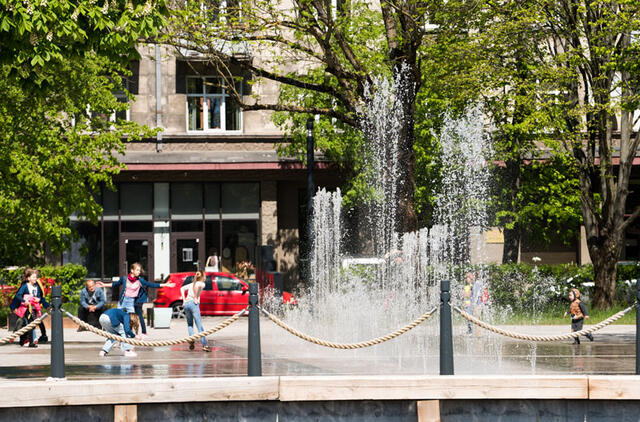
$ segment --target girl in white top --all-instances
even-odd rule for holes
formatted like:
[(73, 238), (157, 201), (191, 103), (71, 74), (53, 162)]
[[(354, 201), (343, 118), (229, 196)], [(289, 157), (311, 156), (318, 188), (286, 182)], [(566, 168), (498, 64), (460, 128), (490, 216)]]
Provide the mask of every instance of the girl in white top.
[[(205, 276), (200, 270), (194, 275), (193, 283), (181, 286), (181, 294), (183, 301), (184, 310), (187, 323), (189, 336), (193, 336), (194, 332), (193, 326), (194, 320), (199, 333), (204, 331), (202, 325), (199, 305), (200, 301), (200, 296), (205, 286)], [(202, 336), (201, 340), (203, 347), (203, 351), (210, 352), (211, 350), (208, 346), (206, 337)], [(195, 346), (193, 341), (190, 341), (189, 350), (193, 350)]]

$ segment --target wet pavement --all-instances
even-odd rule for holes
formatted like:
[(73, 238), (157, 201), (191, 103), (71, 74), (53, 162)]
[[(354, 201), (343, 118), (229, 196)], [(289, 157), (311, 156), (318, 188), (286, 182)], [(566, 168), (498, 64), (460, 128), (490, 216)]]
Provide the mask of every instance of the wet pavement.
[[(585, 337), (579, 346), (571, 344), (571, 340), (551, 343), (533, 343), (506, 339), (483, 333), (470, 336), (459, 332), (454, 336), (455, 374), (635, 374), (635, 325), (613, 325), (597, 332), (595, 342), (589, 342)], [(137, 357), (127, 359), (116, 346), (108, 357), (99, 357), (98, 353), (103, 343), (103, 338), (89, 332), (77, 332), (72, 328), (65, 328), (65, 359), (66, 375), (68, 379), (161, 378), (243, 376), (247, 375), (247, 318), (242, 318), (230, 326), (209, 337), (213, 349), (211, 353), (202, 352), (199, 341), (191, 352), (186, 344), (153, 348), (136, 347)], [(308, 343), (293, 336), (263, 318), (261, 322), (262, 356), (262, 375), (314, 375), (439, 374), (438, 338), (429, 334), (433, 329), (415, 330), (410, 333), (414, 343), (428, 346), (414, 347), (388, 343), (363, 350), (334, 350)], [(32, 349), (10, 344), (0, 347), (0, 379), (45, 379), (50, 373), (50, 345), (43, 345)], [(173, 339), (187, 336), (185, 320), (173, 320), (169, 329), (149, 329), (149, 340)], [(568, 326), (516, 326), (504, 328), (521, 333), (541, 335), (566, 334)], [(205, 328), (212, 327), (226, 318), (208, 317), (202, 321)], [(6, 330), (1, 329), (0, 338), (9, 334)]]

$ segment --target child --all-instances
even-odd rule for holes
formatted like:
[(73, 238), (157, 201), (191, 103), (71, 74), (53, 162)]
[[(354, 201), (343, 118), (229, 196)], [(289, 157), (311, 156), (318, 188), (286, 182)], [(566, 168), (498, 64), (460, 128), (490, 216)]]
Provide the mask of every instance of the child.
[[(194, 275), (193, 283), (182, 286), (180, 291), (183, 300), (185, 316), (187, 321), (188, 328), (188, 332), (190, 336), (194, 334), (193, 324), (195, 319), (195, 323), (199, 332), (203, 332), (204, 330), (201, 323), (201, 318), (199, 305), (200, 299), (200, 295), (205, 286), (205, 276), (200, 270)], [(202, 337), (201, 340), (203, 346), (202, 350), (209, 353), (211, 350), (208, 346), (206, 337)], [(189, 349), (194, 350), (194, 342), (190, 342)]]
[[(99, 321), (101, 326), (104, 331), (124, 337), (134, 338), (138, 338), (137, 334), (139, 327), (139, 321), (138, 316), (134, 313), (128, 313), (121, 309), (113, 308), (107, 310), (100, 316)], [(116, 340), (106, 339), (101, 351), (99, 352), (99, 356), (103, 357), (107, 355), (116, 342)], [(133, 346), (122, 342), (121, 347), (124, 352), (124, 356), (129, 357), (134, 357), (138, 355), (133, 350)]]
[(141, 277), (142, 267), (141, 263), (135, 262), (130, 267), (130, 273), (126, 276), (121, 277), (118, 281), (111, 283), (98, 282), (98, 287), (112, 287), (124, 286), (121, 290), (118, 305), (118, 309), (123, 309), (130, 313), (134, 313), (138, 315), (138, 319), (142, 328), (141, 338), (146, 337), (146, 326), (144, 322), (144, 317), (142, 311), (142, 305), (148, 300), (146, 287), (150, 287), (157, 288), (166, 286), (173, 287), (174, 283), (156, 283), (150, 282)]
[[(23, 283), (16, 294), (10, 306), (11, 309), (22, 318), (24, 318), (26, 325), (37, 317), (41, 315), (41, 309), (49, 307), (44, 294), (44, 290), (38, 281), (38, 271), (31, 268), (26, 268), (23, 274)], [(37, 343), (34, 330), (20, 337), (20, 344), (24, 347), (37, 347)], [(42, 330), (43, 323), (41, 327), (42, 334), (41, 339), (46, 343), (46, 332)]]
[[(571, 331), (575, 332), (583, 330), (583, 320), (589, 318), (588, 312), (586, 306), (579, 298), (580, 296), (580, 291), (574, 288), (569, 292), (570, 308), (569, 312), (572, 320), (571, 325)], [(594, 341), (593, 335), (589, 333), (585, 335), (590, 341)], [(574, 344), (580, 344), (580, 340), (577, 336), (574, 340)], [(567, 317), (567, 312), (565, 312), (563, 317)]]

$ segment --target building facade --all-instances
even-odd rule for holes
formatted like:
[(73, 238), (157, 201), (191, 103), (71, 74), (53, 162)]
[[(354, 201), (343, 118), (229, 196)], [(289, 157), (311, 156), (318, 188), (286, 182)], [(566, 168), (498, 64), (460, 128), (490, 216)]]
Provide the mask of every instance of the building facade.
[[(126, 144), (126, 152), (120, 159), (127, 167), (115, 178), (116, 192), (104, 188), (98, 198), (104, 210), (98, 227), (86, 222), (75, 221), (82, 238), (63, 256), (63, 261), (86, 265), (92, 278), (108, 279), (124, 274), (131, 263), (141, 261), (150, 279), (158, 280), (172, 272), (189, 271), (204, 267), (208, 256), (213, 255), (220, 257), (222, 271), (233, 271), (239, 261), (255, 262), (256, 245), (272, 245), (278, 270), (284, 274), (285, 285), (292, 286), (298, 281), (298, 263), (302, 229), (306, 223), (307, 168), (300, 160), (278, 157), (276, 145), (285, 141), (284, 136), (271, 121), (269, 112), (259, 111), (244, 112), (233, 102), (213, 70), (197, 58), (189, 60), (165, 47), (140, 47), (141, 59), (135, 65), (127, 86), (136, 97), (125, 117), (138, 123), (161, 129), (156, 138)], [(319, 158), (314, 169), (316, 186), (336, 187), (342, 182), (339, 172)], [(251, 86), (252, 92), (269, 101), (277, 98), (276, 84), (262, 83)]]

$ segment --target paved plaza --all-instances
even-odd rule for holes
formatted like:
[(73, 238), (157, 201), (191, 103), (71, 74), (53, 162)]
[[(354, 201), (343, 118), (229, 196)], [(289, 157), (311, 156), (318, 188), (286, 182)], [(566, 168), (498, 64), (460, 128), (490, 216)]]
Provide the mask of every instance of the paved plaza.
[[(635, 325), (611, 325), (595, 333), (596, 340), (592, 343), (583, 337), (581, 346), (573, 346), (570, 341), (547, 343), (534, 343), (512, 340), (486, 333), (477, 333), (471, 336), (463, 334), (463, 326), (459, 327), (460, 334), (454, 336), (454, 366), (456, 375), (483, 374), (635, 374)], [(241, 376), (247, 375), (247, 318), (241, 318), (230, 326), (208, 337), (213, 350), (210, 354), (201, 351), (199, 341), (194, 351), (189, 351), (187, 344), (154, 348), (136, 347), (137, 358), (125, 358), (117, 346), (107, 358), (97, 356), (104, 339), (91, 332), (77, 332), (74, 325), (65, 319), (65, 358), (67, 379), (150, 378)], [(438, 338), (416, 329), (410, 334), (417, 338), (423, 336), (430, 345), (427, 351), (415, 351), (410, 347), (398, 348), (397, 339), (371, 348), (356, 350), (335, 350), (308, 343), (284, 331), (263, 317), (261, 321), (262, 367), (263, 375), (377, 375), (424, 374), (437, 375), (439, 371), (438, 350)], [(0, 379), (43, 379), (49, 376), (50, 345), (41, 345), (36, 349), (22, 348), (14, 344), (0, 346)], [(169, 329), (149, 329), (149, 340), (177, 339), (187, 336), (185, 320), (173, 320)], [(504, 328), (524, 334), (543, 335), (566, 334), (568, 326), (509, 326)], [(221, 317), (204, 317), (203, 322), (205, 329), (212, 327), (227, 318)], [(6, 329), (1, 329), (0, 338), (9, 334)]]

